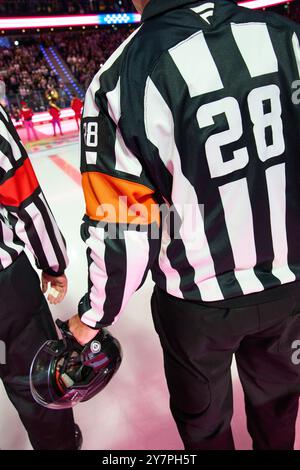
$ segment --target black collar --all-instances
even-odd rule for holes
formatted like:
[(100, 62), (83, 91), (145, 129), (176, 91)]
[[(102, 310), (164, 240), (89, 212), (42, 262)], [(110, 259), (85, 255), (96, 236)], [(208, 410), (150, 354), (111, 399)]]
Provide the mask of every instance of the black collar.
[[(142, 21), (148, 20), (154, 16), (159, 15), (171, 10), (184, 6), (184, 5), (200, 3), (195, 0), (150, 0), (150, 1), (145, 8), (142, 17)], [(238, 0), (226, 0), (236, 3)], [(207, 3), (204, 0), (203, 3)], [(206, 1), (210, 1), (212, 0), (208, 0)]]

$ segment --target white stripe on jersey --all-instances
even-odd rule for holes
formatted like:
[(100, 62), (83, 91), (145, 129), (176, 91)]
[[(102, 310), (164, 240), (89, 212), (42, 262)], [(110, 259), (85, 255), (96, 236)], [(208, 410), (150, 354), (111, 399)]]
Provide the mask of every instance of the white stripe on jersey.
[(116, 132), (115, 153), (116, 163), (115, 170), (120, 171), (127, 173), (131, 175), (140, 176), (142, 172), (142, 165), (132, 152), (128, 148), (125, 143), (122, 135), (118, 126), (119, 121), (121, 117), (121, 105), (120, 88), (120, 84), (121, 80), (119, 79), (116, 88), (110, 92), (109, 91), (106, 95), (108, 102), (108, 109), (110, 116), (115, 123), (117, 127)]
[(82, 319), (83, 323), (84, 323), (92, 328), (96, 327), (95, 326), (102, 316), (99, 316), (99, 313), (92, 309), (88, 309), (82, 316)]
[(277, 72), (278, 72), (278, 63), (266, 23), (240, 23), (242, 24), (231, 23), (231, 27), (233, 36), (249, 72), (251, 77), (255, 77)]
[(300, 77), (300, 47), (299, 40), (296, 34), (297, 33), (294, 33), (292, 39), (293, 47), (296, 61), (298, 69), (299, 75), (299, 79)]
[(86, 94), (84, 107), (83, 114), (83, 118), (90, 117), (97, 117), (99, 114), (99, 109), (96, 103), (95, 96), (96, 92), (100, 90), (100, 78), (103, 73), (110, 69), (115, 62), (121, 55), (123, 51), (127, 45), (133, 38), (138, 32), (142, 26), (141, 26), (131, 34), (116, 50), (109, 58), (101, 68), (92, 81), (88, 89)]
[(86, 157), (86, 162), (87, 164), (96, 165), (97, 161), (97, 152), (90, 151), (86, 151), (85, 155)]
[[(0, 220), (1, 225), (3, 234), (3, 239), (5, 243), (5, 246), (14, 250), (19, 254), (23, 251), (23, 246), (14, 243), (14, 239), (13, 241), (14, 235), (13, 230), (9, 227), (2, 221)], [(1, 261), (3, 268), (10, 266), (13, 261), (11, 257), (8, 252), (4, 249), (1, 249), (0, 256)]]
[[(203, 220), (198, 201), (195, 189), (182, 172), (180, 155), (176, 146), (174, 135), (174, 123), (172, 113), (153, 82), (149, 77), (147, 81), (145, 96), (145, 125), (147, 137), (152, 144), (156, 146), (159, 151), (159, 154), (164, 164), (173, 177), (172, 201), (182, 221), (180, 232), (181, 238), (186, 248), (186, 253), (189, 263), (195, 270), (196, 275), (195, 280), (196, 285), (199, 286), (201, 297), (204, 301), (215, 300), (222, 300), (223, 296), (217, 280), (213, 262), (205, 232)], [(191, 205), (194, 209), (191, 222), (190, 218), (190, 210), (188, 216), (184, 209), (184, 205)], [(209, 285), (202, 290), (203, 282), (209, 279)], [(191, 234), (191, 223), (194, 229)]]
[(203, 32), (201, 30), (169, 50), (169, 52), (172, 58), (188, 87), (191, 98), (192, 97), (219, 90), (224, 88), (220, 75), (214, 60), (206, 42)]
[(253, 218), (247, 180), (245, 178), (232, 182), (219, 187), (220, 194), (225, 216), (225, 221), (232, 249), (235, 265), (235, 275), (240, 285), (244, 295), (251, 293), (262, 291), (264, 287), (253, 271), (253, 267), (257, 262), (257, 258), (255, 242)]
[(12, 259), (8, 252), (2, 248), (0, 248), (0, 255), (1, 263), (4, 269), (11, 265), (12, 263)]
[(273, 245), (274, 254), (273, 269), (272, 273), (283, 283), (293, 282), (297, 279), (288, 266), (288, 247), (286, 227), (286, 167), (285, 162), (268, 168), (266, 171), (266, 176), (269, 199), (271, 222), (271, 226)]
[(7, 156), (0, 150), (0, 168), (1, 168), (6, 172), (10, 171), (13, 167), (10, 162)]
[(46, 258), (49, 265), (55, 271), (59, 271), (59, 263), (51, 241), (42, 215), (37, 207), (34, 203), (32, 203), (26, 206), (25, 210), (30, 217), (31, 217), (32, 223), (36, 230), (37, 235), (40, 241), (43, 248), (44, 254)]
[(16, 234), (18, 237), (25, 245), (35, 258), (35, 252), (28, 237), (27, 232), (25, 227), (25, 223), (18, 217), (16, 213), (14, 213), (14, 217), (18, 220), (17, 221), (15, 225), (15, 230)]
[(81, 320), (88, 325), (94, 327), (96, 323), (100, 321), (103, 316), (104, 306), (106, 295), (105, 288), (108, 279), (105, 262), (105, 232), (103, 227), (89, 227), (90, 236), (86, 241), (87, 247), (91, 249), (91, 254), (92, 262), (89, 268), (90, 277), (89, 277), (92, 284), (90, 295), (91, 309), (84, 313)]
[(57, 241), (65, 261), (65, 262), (67, 266), (69, 262), (65, 245), (57, 224), (50, 210), (46, 200), (42, 192), (39, 196), (43, 203), (46, 209), (52, 225), (55, 235)]
[[(13, 243), (13, 233), (11, 229), (10, 229), (0, 220), (1, 225), (3, 233), (3, 240), (5, 241), (5, 245), (9, 247), (16, 249), (15, 245)], [(4, 269), (11, 265), (13, 261), (9, 253), (4, 249), (0, 248), (0, 255), (1, 263)], [(20, 247), (20, 251), (24, 250), (22, 249), (24, 248)]]
[(161, 271), (165, 274), (166, 278), (166, 291), (176, 297), (183, 298), (182, 292), (180, 288), (181, 279), (179, 274), (177, 270), (173, 268), (171, 264), (167, 254), (167, 250), (171, 242), (170, 236), (168, 232), (168, 228), (167, 224), (165, 224), (162, 231), (161, 247), (158, 261)]
[(124, 232), (124, 236), (126, 251), (126, 279), (122, 304), (120, 312), (123, 310), (134, 293), (140, 285), (143, 279), (149, 259), (149, 247), (148, 232), (139, 232), (131, 230)]
[(16, 161), (18, 161), (22, 156), (19, 146), (17, 144), (2, 120), (0, 120), (0, 134), (4, 139), (8, 141), (12, 149), (13, 156)]
[(108, 102), (108, 108), (109, 114), (112, 119), (115, 123), (117, 125), (118, 125), (121, 115), (121, 97), (120, 88), (121, 78), (119, 78), (116, 87), (111, 91), (106, 94), (106, 95)]

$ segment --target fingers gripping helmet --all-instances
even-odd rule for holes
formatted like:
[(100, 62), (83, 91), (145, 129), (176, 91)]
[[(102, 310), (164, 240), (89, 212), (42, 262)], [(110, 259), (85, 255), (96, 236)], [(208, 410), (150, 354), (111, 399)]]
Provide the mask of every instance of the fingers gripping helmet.
[(33, 360), (30, 372), (30, 384), (31, 392), (35, 401), (46, 408), (58, 409), (70, 408), (81, 402), (87, 401), (103, 390), (117, 371), (121, 363), (122, 357), (122, 351), (119, 343), (107, 330), (102, 329), (93, 340), (83, 347), (78, 343), (69, 330), (67, 323), (57, 320), (57, 324), (62, 334), (62, 340), (49, 340), (40, 348)]

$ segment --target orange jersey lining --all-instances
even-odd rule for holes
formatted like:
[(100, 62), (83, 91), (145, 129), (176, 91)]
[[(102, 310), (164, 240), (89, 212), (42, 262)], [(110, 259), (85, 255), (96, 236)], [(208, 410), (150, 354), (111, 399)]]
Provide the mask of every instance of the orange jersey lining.
[(154, 191), (146, 186), (138, 183), (125, 180), (99, 172), (87, 172), (83, 174), (83, 186), (86, 202), (86, 214), (93, 220), (97, 220), (110, 223), (121, 223), (143, 225), (148, 225), (155, 222), (159, 225), (160, 223), (159, 206), (153, 197)]

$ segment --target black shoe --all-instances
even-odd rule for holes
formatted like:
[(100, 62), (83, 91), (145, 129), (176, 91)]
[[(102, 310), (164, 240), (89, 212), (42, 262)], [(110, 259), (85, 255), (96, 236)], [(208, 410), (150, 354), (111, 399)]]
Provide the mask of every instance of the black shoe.
[(82, 445), (83, 441), (83, 439), (81, 431), (78, 425), (75, 422), (75, 436), (76, 450), (81, 450)]

